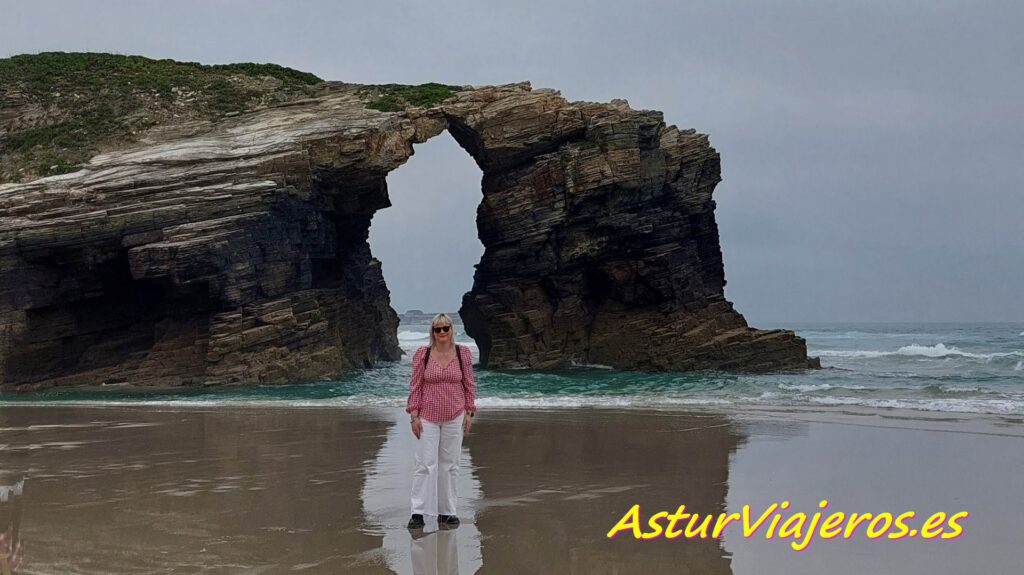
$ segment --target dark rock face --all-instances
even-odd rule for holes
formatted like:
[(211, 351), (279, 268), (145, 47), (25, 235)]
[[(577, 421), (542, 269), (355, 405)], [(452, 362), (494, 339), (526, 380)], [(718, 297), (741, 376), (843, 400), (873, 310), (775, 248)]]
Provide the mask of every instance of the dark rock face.
[(83, 171), (0, 188), (0, 387), (14, 389), (83, 384), (175, 385), (308, 380), (398, 357), (397, 322), (379, 266), (366, 243), (372, 213), (390, 205), (384, 177), (412, 155), (412, 146), (448, 129), (485, 172), (477, 225), (486, 250), (460, 311), (469, 334), (479, 343), (484, 367), (550, 367), (576, 361), (633, 369), (780, 369), (809, 366), (804, 341), (789, 331), (751, 329), (723, 296), (724, 274), (711, 193), (719, 179), (719, 158), (702, 134), (665, 125), (659, 112), (631, 110), (622, 100), (606, 104), (567, 102), (554, 90), (532, 90), (526, 83), (468, 89), (434, 107), (389, 114), (367, 109), (353, 91), (342, 87), (328, 96), (244, 115), (215, 125), (198, 123), (163, 131), (142, 146), (96, 157)]
[(805, 342), (788, 330), (754, 330), (724, 297), (725, 278), (711, 191), (720, 180), (720, 158), (702, 134), (665, 125), (661, 112), (632, 110), (621, 99), (610, 104), (567, 103), (556, 93), (538, 90), (515, 100), (512, 108), (505, 99), (490, 100), (484, 93), (474, 114), (450, 117), (452, 134), (474, 156), (484, 173), (482, 202), (477, 223), (486, 250), (460, 311), (469, 334), (480, 344), (482, 363), (491, 367), (550, 367), (572, 362), (605, 364), (626, 369), (678, 370), (707, 369), (761, 370), (809, 367)]

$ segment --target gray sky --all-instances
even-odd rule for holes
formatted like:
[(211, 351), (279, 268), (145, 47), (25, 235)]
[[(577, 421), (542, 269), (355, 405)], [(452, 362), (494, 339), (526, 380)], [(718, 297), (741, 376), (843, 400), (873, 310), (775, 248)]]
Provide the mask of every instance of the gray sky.
[[(232, 1), (0, 2), (0, 56), (53, 50), (110, 52), (213, 63), (244, 61), (273, 62), (346, 82), (491, 84), (530, 80), (534, 86), (558, 88), (569, 100), (627, 99), (633, 107), (663, 110), (667, 122), (705, 132), (722, 155), (724, 180), (715, 193), (727, 277), (726, 296), (759, 328), (806, 321), (1024, 321), (1024, 197), (1020, 183), (1024, 174), (1024, 2), (865, 1), (623, 2), (448, 1), (284, 2)], [(474, 222), (481, 172), (446, 133), (416, 148), (416, 156), (388, 177), (395, 206), (378, 213), (371, 231), (371, 247), (382, 262), (396, 309), (456, 310), (481, 252)]]

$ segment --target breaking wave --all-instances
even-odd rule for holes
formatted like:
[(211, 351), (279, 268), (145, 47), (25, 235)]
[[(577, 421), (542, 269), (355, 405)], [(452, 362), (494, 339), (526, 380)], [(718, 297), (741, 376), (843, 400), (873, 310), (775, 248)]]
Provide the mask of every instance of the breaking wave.
[(811, 354), (823, 357), (860, 358), (875, 358), (893, 356), (918, 356), (936, 358), (959, 356), (968, 358), (988, 360), (1001, 357), (1024, 357), (1024, 351), (995, 352), (985, 353), (966, 352), (954, 346), (947, 347), (943, 342), (930, 346), (914, 344), (901, 347), (894, 351), (862, 350), (815, 350)]

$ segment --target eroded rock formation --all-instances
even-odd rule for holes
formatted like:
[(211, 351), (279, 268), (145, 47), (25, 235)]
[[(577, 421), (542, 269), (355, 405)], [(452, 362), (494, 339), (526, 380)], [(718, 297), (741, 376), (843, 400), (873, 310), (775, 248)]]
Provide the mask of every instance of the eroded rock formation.
[(751, 329), (723, 296), (724, 274), (711, 195), (719, 176), (719, 158), (704, 135), (664, 124), (661, 112), (631, 110), (626, 103), (567, 102), (558, 92), (522, 84), (467, 88), (437, 105), (391, 113), (368, 109), (351, 85), (336, 85), (328, 94), (211, 123), (197, 122), (154, 131), (138, 146), (97, 156), (82, 171), (0, 187), (0, 379), (3, 389), (127, 382), (138, 386), (293, 381), (334, 375), (341, 370), (399, 358), (397, 322), (380, 269), (366, 242), (373, 212), (389, 205), (385, 176), (410, 158), (413, 146), (447, 129), (483, 169), (483, 197), (477, 221), (485, 253), (460, 311), (470, 335), (479, 343), (484, 367), (550, 367), (579, 361), (633, 369), (720, 369), (757, 370), (808, 367), (805, 342), (790, 331)]

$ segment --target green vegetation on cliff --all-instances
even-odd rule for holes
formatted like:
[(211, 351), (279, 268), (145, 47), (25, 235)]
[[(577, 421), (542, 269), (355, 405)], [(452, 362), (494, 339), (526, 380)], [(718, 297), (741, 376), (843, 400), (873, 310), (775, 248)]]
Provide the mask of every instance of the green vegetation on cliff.
[(199, 119), (213, 119), (259, 107), (316, 95), (324, 82), (312, 74), (272, 64), (245, 63), (213, 65), (112, 54), (48, 52), (0, 59), (0, 182), (19, 181), (70, 171), (96, 153), (121, 146), (134, 140), (140, 132), (155, 126)]
[(394, 112), (401, 111), (410, 106), (421, 107), (428, 107), (444, 100), (463, 88), (462, 86), (433, 83), (427, 83), (418, 85), (389, 84), (371, 85), (365, 85), (358, 90), (361, 95), (370, 95), (375, 98), (367, 103), (367, 107), (387, 112)]
[[(312, 74), (272, 64), (239, 63), (214, 65), (104, 53), (45, 52), (0, 59), (0, 183), (26, 181), (40, 177), (73, 171), (95, 154), (124, 147), (152, 128), (199, 120), (215, 120), (255, 109), (322, 94), (332, 86)], [(362, 99), (368, 108), (395, 113), (412, 106), (431, 106), (453, 95), (463, 87), (428, 82), (420, 85), (385, 84), (377, 85), (344, 85)]]

